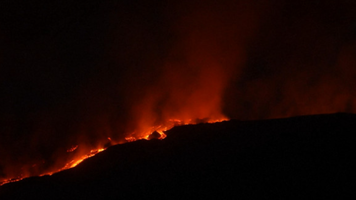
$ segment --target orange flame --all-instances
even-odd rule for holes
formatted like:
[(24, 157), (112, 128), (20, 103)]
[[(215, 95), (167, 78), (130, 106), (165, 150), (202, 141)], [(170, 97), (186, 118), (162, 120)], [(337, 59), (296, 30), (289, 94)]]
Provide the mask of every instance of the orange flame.
[[(149, 140), (150, 135), (155, 131), (161, 135), (158, 139), (162, 139), (166, 138), (166, 134), (164, 132), (174, 127), (175, 126), (193, 124), (197, 123), (190, 119), (189, 120), (169, 119), (169, 126), (165, 126), (159, 125), (160, 126), (151, 127), (146, 131), (138, 136), (135, 137), (133, 132), (132, 136), (130, 136), (125, 138), (126, 142), (133, 142), (137, 140)], [(92, 149), (88, 152), (83, 154), (79, 154), (73, 159), (68, 162), (62, 167), (59, 169), (52, 171), (40, 174), (38, 176), (52, 175), (52, 174), (75, 167), (85, 160), (89, 158), (94, 156), (99, 153), (106, 150), (106, 148), (98, 148), (96, 149)], [(13, 178), (1, 180), (0, 186), (8, 183), (15, 182), (19, 181), (23, 179), (32, 176), (29, 174), (21, 174), (18, 176)], [(212, 123), (221, 122), (227, 120), (227, 118), (222, 118), (215, 120), (206, 120), (205, 123)], [(66, 152), (70, 153), (74, 152), (80, 145), (74, 145)], [(35, 167), (39, 164), (33, 164), (32, 167)], [(109, 136), (107, 140), (113, 141)], [(119, 142), (115, 142), (112, 144), (119, 144)]]
[(72, 146), (69, 150), (68, 148), (67, 152), (71, 152), (75, 151), (78, 147), (78, 145), (74, 145), (76, 146)]
[[(149, 39), (140, 41), (139, 37), (132, 42), (139, 45), (126, 45), (118, 44), (117, 46), (132, 46), (136, 48), (126, 57), (117, 52), (130, 52), (129, 47), (123, 51), (110, 50), (114, 54), (109, 56), (109, 63), (113, 63), (100, 77), (83, 86), (83, 90), (65, 109), (57, 108), (40, 114), (33, 139), (33, 146), (47, 144), (46, 138), (52, 139), (50, 134), (62, 136), (62, 132), (68, 132), (70, 139), (63, 139), (64, 146), (59, 145), (58, 149), (49, 148), (52, 152), (39, 154), (37, 160), (46, 160), (46, 163), (37, 163), (36, 167), (30, 167), (34, 164), (26, 165), (20, 170), (23, 164), (30, 162), (26, 156), (25, 161), (14, 161), (16, 166), (6, 166), (6, 180), (0, 180), (3, 183), (10, 182), (34, 175), (50, 175), (56, 172), (74, 167), (86, 159), (104, 150), (109, 146), (143, 139), (148, 140), (151, 134), (157, 131), (160, 140), (166, 138), (165, 132), (175, 126), (191, 124), (220, 122), (227, 119), (222, 110), (224, 93), (228, 84), (232, 77), (244, 63), (244, 56), (242, 52), (248, 36), (254, 30), (254, 26), (246, 25), (246, 21), (254, 21), (253, 13), (249, 13), (250, 5), (230, 3), (226, 4), (205, 3), (188, 1), (178, 5), (171, 5), (166, 9), (173, 9), (171, 13), (177, 13), (178, 17), (172, 17), (172, 24), (161, 26), (168, 29), (162, 32), (175, 32), (168, 37), (177, 38), (172, 44), (162, 45), (156, 45), (156, 39), (153, 44), (149, 34), (156, 35), (156, 26), (146, 32)], [(68, 115), (73, 110), (78, 110), (73, 120)], [(61, 113), (59, 120), (51, 115)], [(115, 46), (118, 38), (112, 38)], [(110, 77), (106, 82), (105, 77)], [(57, 131), (61, 133), (52, 133)]]

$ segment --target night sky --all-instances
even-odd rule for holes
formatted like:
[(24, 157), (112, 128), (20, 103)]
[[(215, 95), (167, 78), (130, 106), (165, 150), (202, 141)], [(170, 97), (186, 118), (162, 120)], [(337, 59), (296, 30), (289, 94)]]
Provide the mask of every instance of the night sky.
[(0, 178), (14, 174), (11, 170), (40, 163), (46, 163), (30, 172), (36, 174), (55, 165), (68, 148), (79, 143), (94, 147), (98, 142), (108, 137), (121, 141), (127, 132), (141, 130), (147, 125), (163, 123), (169, 118), (209, 118), (223, 116), (236, 119), (262, 119), (337, 112), (356, 112), (356, 2), (351, 0), (303, 1), (272, 0), (268, 1), (187, 1), (105, 1), (88, 2), (68, 0), (3, 0), (0, 4), (0, 170)]

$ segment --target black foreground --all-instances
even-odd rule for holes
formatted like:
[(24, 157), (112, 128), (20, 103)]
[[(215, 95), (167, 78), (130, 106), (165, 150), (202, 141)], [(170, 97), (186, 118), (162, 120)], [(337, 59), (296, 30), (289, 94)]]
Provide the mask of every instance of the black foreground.
[(167, 132), (168, 137), (163, 140), (138, 141), (110, 147), (105, 151), (85, 161), (75, 168), (58, 173), (51, 176), (39, 177), (34, 177), (0, 187), (0, 199), (112, 199), (143, 198), (186, 199), (209, 198), (222, 199), (243, 198), (282, 199), (314, 197), (332, 197), (337, 198), (344, 197), (355, 198), (355, 153), (356, 115), (350, 114), (332, 114), (257, 121), (231, 121), (213, 124), (201, 124), (176, 127)]

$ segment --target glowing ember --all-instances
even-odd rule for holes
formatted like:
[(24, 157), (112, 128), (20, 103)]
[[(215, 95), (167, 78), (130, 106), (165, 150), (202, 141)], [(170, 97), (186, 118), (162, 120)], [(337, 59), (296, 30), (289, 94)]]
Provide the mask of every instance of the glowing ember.
[(75, 151), (78, 147), (78, 145), (74, 145), (76, 146), (72, 146), (69, 150), (68, 148), (67, 152), (71, 152)]
[(106, 149), (104, 148), (99, 148), (101, 149), (90, 150), (90, 153), (81, 157), (81, 158), (74, 160), (73, 160), (68, 163), (61, 169), (58, 171), (62, 171), (63, 170), (72, 168), (76, 166), (80, 163), (86, 159), (91, 157), (95, 155), (100, 152), (104, 151)]

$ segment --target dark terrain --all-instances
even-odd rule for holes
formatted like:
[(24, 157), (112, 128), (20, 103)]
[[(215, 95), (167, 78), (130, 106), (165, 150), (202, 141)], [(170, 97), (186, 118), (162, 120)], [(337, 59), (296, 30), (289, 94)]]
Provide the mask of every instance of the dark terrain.
[(168, 137), (163, 140), (138, 141), (110, 147), (105, 151), (85, 161), (75, 168), (58, 173), (51, 176), (39, 177), (34, 177), (0, 187), (0, 199), (100, 199), (153, 198), (178, 199), (206, 198), (225, 199), (231, 197), (251, 197), (281, 199), (314, 197), (355, 198), (355, 148), (356, 114), (336, 114), (294, 117), (285, 119), (278, 119), (258, 121), (238, 121), (234, 120), (213, 124), (201, 124), (176, 127), (167, 132)]

